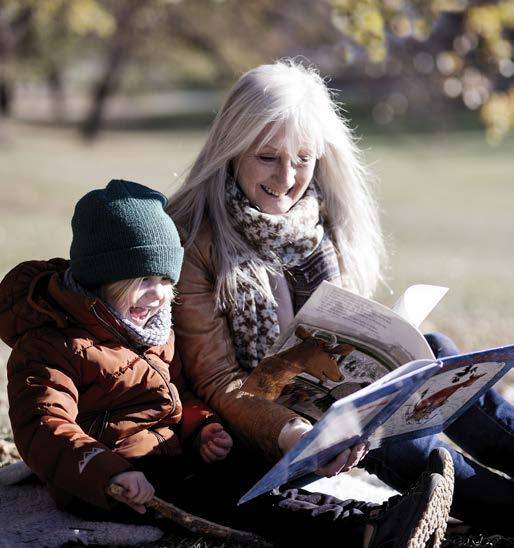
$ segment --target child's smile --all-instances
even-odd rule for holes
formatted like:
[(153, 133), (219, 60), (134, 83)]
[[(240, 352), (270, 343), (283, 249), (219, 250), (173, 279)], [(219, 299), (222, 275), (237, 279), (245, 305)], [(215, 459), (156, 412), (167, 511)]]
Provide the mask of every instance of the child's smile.
[(173, 295), (173, 286), (170, 280), (162, 276), (149, 276), (140, 279), (129, 280), (116, 283), (129, 283), (129, 287), (125, 289), (119, 295), (106, 294), (106, 299), (113, 308), (117, 311), (119, 315), (128, 320), (137, 327), (144, 327), (150, 318), (155, 315), (164, 307), (170, 305)]
[(141, 307), (135, 306), (129, 308), (128, 312), (130, 321), (137, 325), (144, 325), (151, 315), (152, 309), (145, 307)]

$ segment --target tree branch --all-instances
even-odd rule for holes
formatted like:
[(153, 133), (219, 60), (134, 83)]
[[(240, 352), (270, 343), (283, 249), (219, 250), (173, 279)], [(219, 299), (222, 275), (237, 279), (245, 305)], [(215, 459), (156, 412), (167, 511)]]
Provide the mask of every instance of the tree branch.
[[(178, 507), (157, 497), (153, 497), (145, 506), (155, 509), (163, 516), (178, 525), (196, 534), (204, 535), (217, 538), (244, 545), (253, 545), (265, 547), (271, 547), (272, 545), (264, 539), (255, 534), (226, 527), (186, 512)], [(114, 484), (110, 484), (106, 491), (109, 496), (122, 496), (124, 490), (121, 486)]]

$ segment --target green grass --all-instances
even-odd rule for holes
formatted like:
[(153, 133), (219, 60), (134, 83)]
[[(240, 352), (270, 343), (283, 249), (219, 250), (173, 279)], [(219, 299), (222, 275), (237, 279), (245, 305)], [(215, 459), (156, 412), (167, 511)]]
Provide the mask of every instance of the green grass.
[(167, 133), (138, 133), (105, 135), (92, 145), (84, 144), (72, 130), (59, 130), (25, 126), (15, 126), (0, 134), (0, 181), (2, 198), (0, 204), (0, 243), (2, 250), (0, 261), (0, 273), (4, 273), (21, 259), (67, 255), (71, 236), (70, 221), (74, 204), (88, 190), (102, 186), (113, 177), (138, 181), (169, 193), (175, 179), (174, 173), (181, 173), (198, 149), (200, 138), (200, 133), (183, 132), (179, 134)]
[(501, 147), (492, 149), (485, 144), (481, 133), (432, 136), (410, 136), (387, 141), (370, 142), (368, 153), (379, 179), (384, 227), (391, 253), (390, 285), (397, 292), (413, 282), (432, 283), (449, 286), (451, 291), (430, 317), (430, 324), (448, 333), (466, 350), (514, 342), (514, 292), (511, 287), (514, 276), (514, 264), (512, 207), (514, 203), (514, 178), (512, 173), (514, 154), (514, 140), (507, 141)]
[[(368, 161), (376, 174), (384, 228), (391, 254), (386, 279), (396, 295), (390, 295), (384, 286), (378, 293), (377, 299), (389, 305), (410, 283), (433, 283), (450, 286), (450, 292), (422, 328), (442, 330), (452, 336), (463, 349), (468, 350), (514, 342), (514, 254), (513, 237), (514, 178), (513, 173), (514, 139), (493, 150), (487, 146), (481, 133), (453, 133), (446, 135), (411, 135), (369, 138), (362, 141)], [(83, 143), (72, 130), (16, 125), (0, 127), (0, 276), (21, 260), (67, 256), (71, 237), (70, 220), (75, 202), (88, 190), (105, 185), (110, 178), (123, 178), (144, 183), (168, 194), (177, 182), (177, 175), (184, 171), (200, 149), (204, 131), (107, 132), (91, 145)], [(9, 350), (0, 344), (0, 385), (5, 382), (5, 362)], [(0, 416), (6, 396), (0, 390)]]

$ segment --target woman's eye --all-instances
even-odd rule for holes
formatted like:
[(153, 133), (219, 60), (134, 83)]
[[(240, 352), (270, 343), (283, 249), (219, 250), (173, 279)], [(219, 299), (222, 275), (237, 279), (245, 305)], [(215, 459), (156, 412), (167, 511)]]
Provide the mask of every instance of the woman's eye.
[(262, 161), (267, 163), (271, 163), (272, 162), (276, 159), (275, 156), (265, 155), (259, 155), (258, 158)]
[(304, 164), (308, 163), (311, 159), (311, 157), (309, 156), (302, 156), (298, 158), (299, 162), (299, 163)]

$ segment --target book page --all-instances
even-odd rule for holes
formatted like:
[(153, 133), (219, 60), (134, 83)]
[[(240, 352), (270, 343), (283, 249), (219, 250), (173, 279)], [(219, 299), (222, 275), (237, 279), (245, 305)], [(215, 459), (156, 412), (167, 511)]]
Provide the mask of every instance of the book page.
[(433, 309), (448, 291), (447, 287), (423, 284), (418, 284), (409, 287), (391, 308), (395, 312), (413, 325), (417, 327), (425, 320)]
[[(340, 361), (340, 367), (345, 383), (355, 383), (360, 386), (374, 381), (400, 365), (416, 359), (434, 359), (433, 354), (426, 340), (418, 329), (393, 311), (378, 303), (359, 296), (328, 282), (323, 282), (298, 313), (293, 322), (285, 331), (268, 354), (274, 354), (300, 342), (293, 333), (300, 324), (317, 336), (335, 344), (346, 343), (353, 345), (356, 350)], [(322, 384), (330, 391), (336, 389), (339, 383), (326, 382)], [(314, 383), (318, 380), (310, 378)]]
[(505, 362), (486, 362), (469, 364), (447, 370), (443, 369), (438, 373), (424, 382), (384, 423), (377, 429), (372, 437), (371, 442), (376, 438), (385, 439), (392, 436), (397, 436), (422, 429), (432, 428), (440, 430), (446, 421), (462, 408), (465, 403), (470, 399), (494, 378), (505, 366)]

